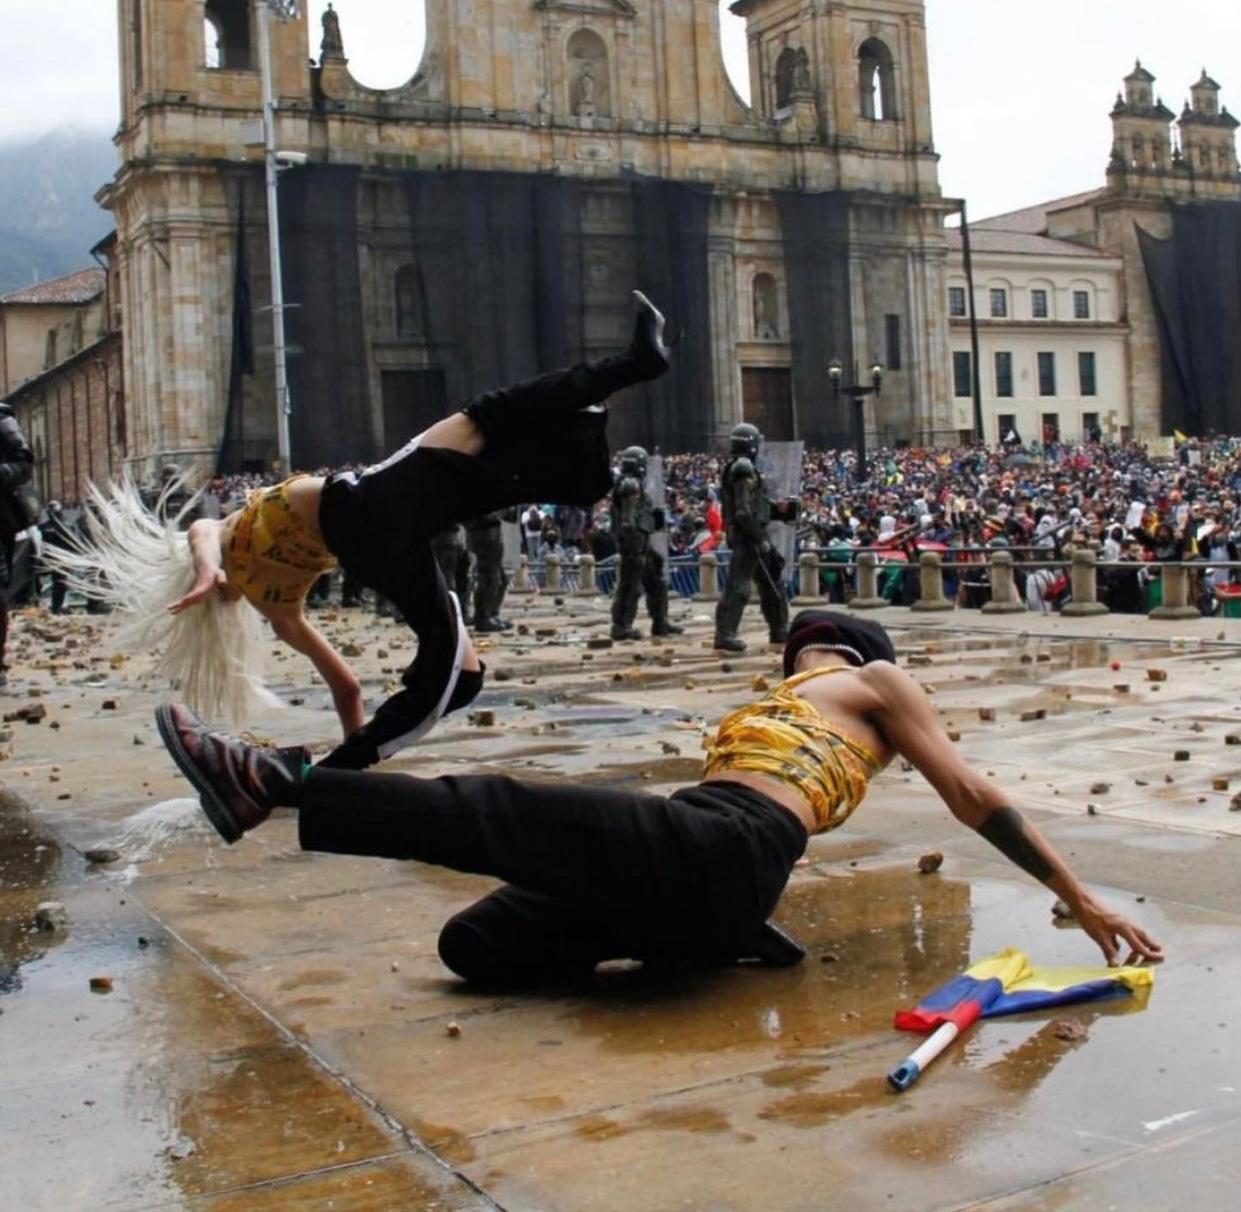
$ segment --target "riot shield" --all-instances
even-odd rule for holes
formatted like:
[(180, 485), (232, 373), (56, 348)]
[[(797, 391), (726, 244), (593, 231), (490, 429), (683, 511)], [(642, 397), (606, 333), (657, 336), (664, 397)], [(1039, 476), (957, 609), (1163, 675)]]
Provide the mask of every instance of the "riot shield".
[[(662, 459), (661, 455), (652, 455), (648, 460), (644, 489), (654, 509), (667, 513), (666, 488)], [(654, 532), (650, 538), (650, 548), (656, 552), (666, 561), (669, 555), (669, 538), (665, 523), (665, 528)]]
[(502, 565), (507, 572), (512, 573), (519, 566), (521, 551), (521, 539), (520, 522), (504, 520), (501, 523), (501, 534), (503, 546)]
[[(765, 490), (769, 499), (778, 502), (788, 499), (800, 500), (804, 446), (804, 441), (764, 442), (759, 454), (758, 467), (764, 481)], [(774, 549), (780, 552), (785, 562), (785, 576), (791, 576), (794, 570), (796, 525), (774, 520), (767, 525), (768, 539)]]

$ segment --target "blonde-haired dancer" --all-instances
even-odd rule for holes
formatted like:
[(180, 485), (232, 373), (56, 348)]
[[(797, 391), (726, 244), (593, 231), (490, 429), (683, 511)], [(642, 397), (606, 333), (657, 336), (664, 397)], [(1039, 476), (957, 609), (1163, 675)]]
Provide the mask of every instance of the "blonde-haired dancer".
[[(243, 700), (230, 688), (249, 685), (253, 643), (227, 645), (244, 633), (229, 606), (243, 599), (270, 622), (278, 637), (309, 658), (328, 686), (346, 739), (321, 764), (360, 770), (415, 742), (444, 714), (467, 705), (482, 687), (483, 667), (462, 624), (459, 605), (444, 583), (430, 545), (433, 534), (469, 518), (532, 499), (590, 506), (612, 487), (604, 401), (617, 390), (661, 376), (669, 367), (663, 317), (644, 295), (634, 291), (637, 312), (634, 338), (626, 351), (473, 398), (460, 412), (441, 420), (385, 460), (363, 471), (296, 477), (252, 494), (245, 507), (222, 519), (195, 521), (186, 532), (164, 533), (154, 521), (139, 523), (101, 497), (89, 549), (77, 553), (76, 573), (106, 565), (112, 596), (147, 621), (146, 632), (199, 654), (193, 678), (182, 679), (183, 697), (205, 712)], [(337, 565), (394, 603), (420, 640), (416, 658), (402, 676), (403, 686), (366, 721), (360, 682), (346, 662), (309, 620), (303, 607), (307, 591), (321, 573)], [(159, 564), (154, 548), (162, 553), (165, 586), (171, 576), (181, 585), (176, 597), (139, 582)], [(221, 628), (212, 644), (203, 644), (198, 624)], [(171, 654), (168, 672), (184, 667), (187, 658)], [(148, 606), (153, 596), (166, 603), (164, 615)], [(143, 560), (132, 560), (135, 545), (147, 552)]]

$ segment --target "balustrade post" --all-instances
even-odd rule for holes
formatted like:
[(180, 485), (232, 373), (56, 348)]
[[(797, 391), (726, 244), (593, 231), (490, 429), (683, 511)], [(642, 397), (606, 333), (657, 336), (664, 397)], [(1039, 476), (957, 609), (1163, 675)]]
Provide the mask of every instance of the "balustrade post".
[(982, 613), (1012, 613), (1025, 612), (1027, 608), (1024, 602), (1016, 594), (1014, 574), (1014, 560), (1011, 552), (1002, 550), (992, 552), (989, 563), (989, 576), (991, 591), (991, 599), (981, 607)]
[(1062, 607), (1061, 614), (1072, 617), (1097, 615), (1109, 613), (1108, 608), (1098, 600), (1097, 577), (1097, 556), (1094, 550), (1079, 548), (1072, 551), (1070, 576), (1072, 600)]
[(1164, 564), (1161, 571), (1162, 589), (1162, 604), (1152, 609), (1148, 617), (1156, 619), (1181, 619), (1202, 617), (1198, 607), (1189, 603), (1189, 569), (1180, 564)]
[(856, 555), (857, 573), (857, 594), (848, 602), (849, 609), (862, 610), (883, 608), (891, 604), (878, 593), (878, 557), (873, 551), (863, 550)]
[(920, 597), (911, 606), (912, 610), (922, 612), (953, 610), (955, 604), (944, 596), (942, 557), (939, 552), (921, 552), (919, 562)]

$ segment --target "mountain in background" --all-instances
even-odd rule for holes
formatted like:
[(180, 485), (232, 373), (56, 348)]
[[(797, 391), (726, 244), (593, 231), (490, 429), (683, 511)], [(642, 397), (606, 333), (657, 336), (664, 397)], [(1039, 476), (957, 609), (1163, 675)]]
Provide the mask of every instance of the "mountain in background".
[(116, 152), (107, 133), (77, 129), (57, 129), (32, 140), (0, 143), (0, 294), (92, 265), (89, 249), (113, 228), (112, 216), (95, 203), (93, 194), (115, 174)]

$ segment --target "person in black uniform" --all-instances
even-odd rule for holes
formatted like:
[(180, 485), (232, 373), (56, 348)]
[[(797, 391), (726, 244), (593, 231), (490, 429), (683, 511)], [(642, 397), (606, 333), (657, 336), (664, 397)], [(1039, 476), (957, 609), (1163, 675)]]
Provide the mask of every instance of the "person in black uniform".
[(449, 590), (455, 594), (462, 608), (463, 618), (467, 625), (471, 623), (469, 586), (470, 574), (470, 560), (466, 542), (465, 528), (460, 524), (455, 524), (440, 531), (431, 538), (431, 546), (444, 581)]
[(7, 681), (5, 658), (8, 629), (8, 587), (12, 571), (17, 535), (35, 523), (37, 512), (22, 489), (30, 483), (33, 473), (33, 453), (10, 406), (0, 402), (0, 562), (3, 566), (0, 570), (4, 584), (0, 588), (0, 686)]
[(504, 521), (518, 521), (515, 507), (504, 510), (491, 512), (469, 521), (465, 525), (468, 548), (475, 560), (475, 576), (473, 626), (475, 633), (503, 632), (511, 627), (511, 623), (499, 616), (507, 586), (507, 579), (503, 565), (503, 548), (502, 525)]
[(736, 635), (750, 594), (751, 581), (757, 581), (761, 610), (767, 623), (771, 643), (784, 643), (788, 629), (788, 602), (782, 586), (784, 560), (768, 539), (767, 524), (774, 518), (791, 522), (796, 516), (796, 502), (777, 503), (769, 498), (766, 485), (757, 464), (762, 436), (756, 426), (745, 422), (731, 429), (730, 454), (721, 474), (721, 506), (731, 554), (728, 583), (716, 608), (714, 648), (735, 652), (745, 651), (746, 644)]
[(611, 529), (616, 538), (619, 554), (619, 568), (612, 606), (612, 640), (636, 640), (641, 634), (634, 626), (640, 592), (645, 591), (652, 638), (680, 634), (683, 628), (670, 622), (668, 615), (669, 596), (666, 559), (652, 543), (652, 535), (665, 528), (664, 508), (653, 501), (647, 489), (648, 454), (644, 448), (632, 445), (621, 452), (619, 472), (611, 496)]

